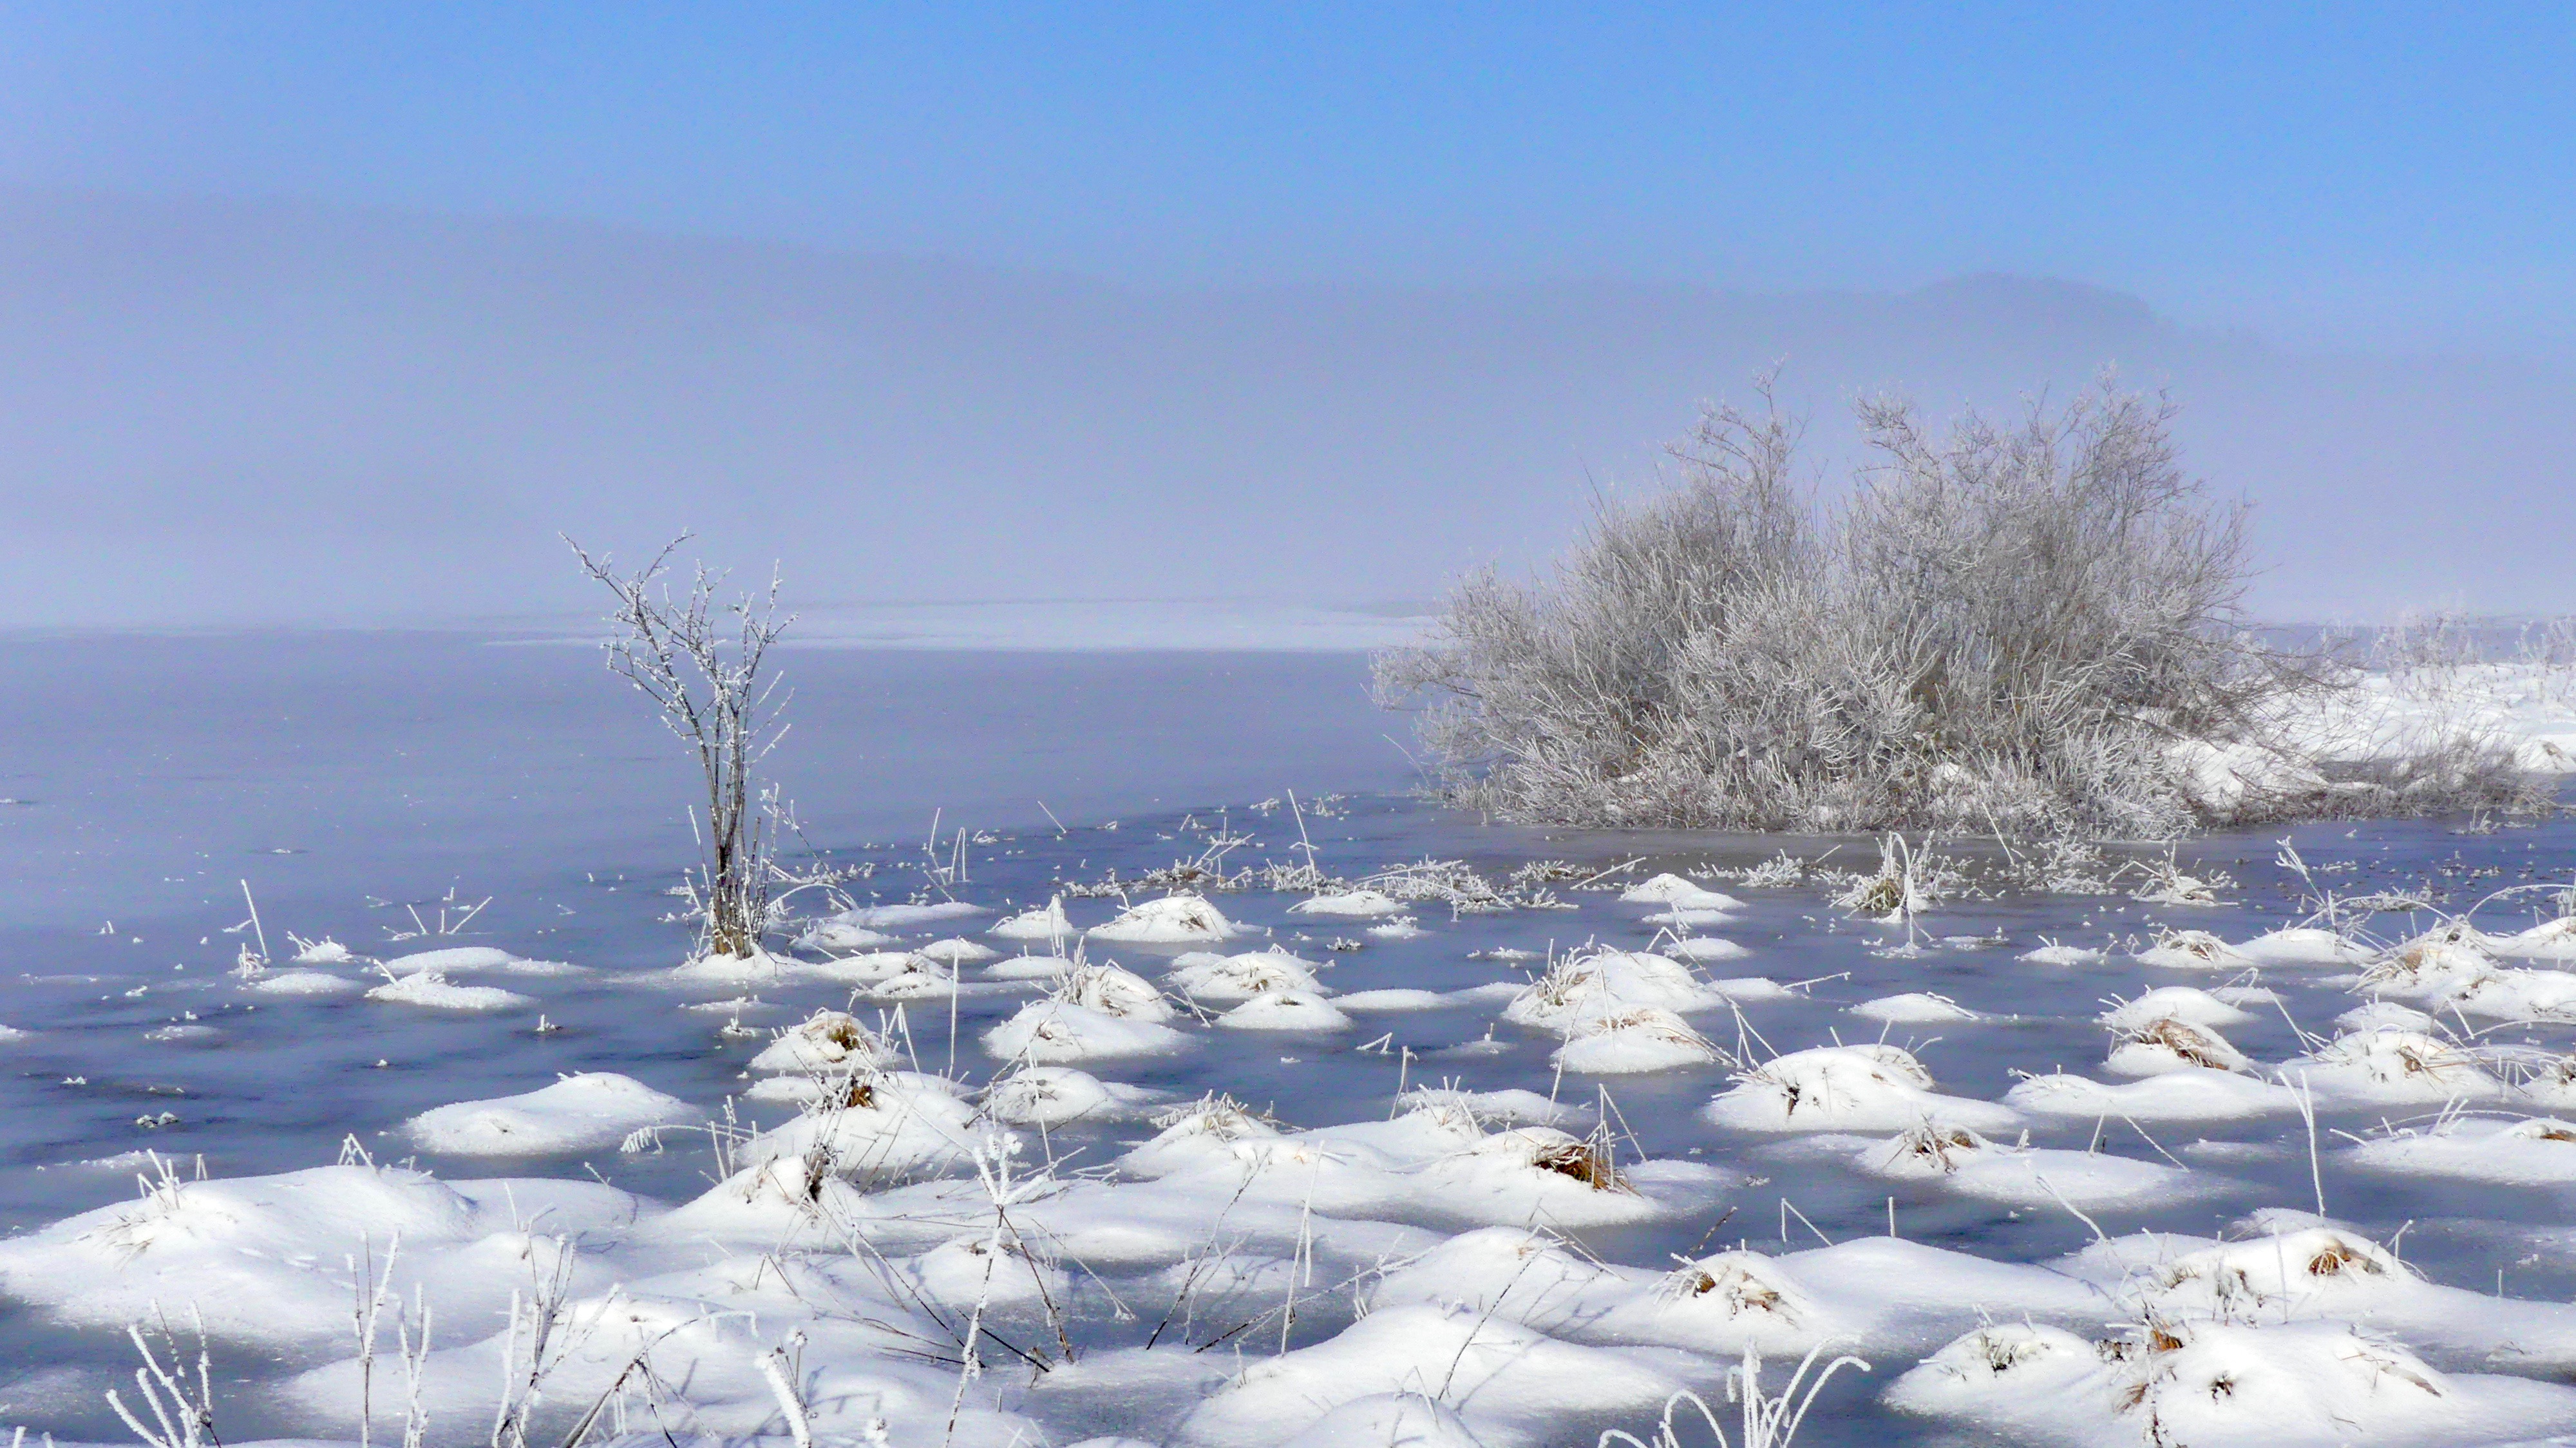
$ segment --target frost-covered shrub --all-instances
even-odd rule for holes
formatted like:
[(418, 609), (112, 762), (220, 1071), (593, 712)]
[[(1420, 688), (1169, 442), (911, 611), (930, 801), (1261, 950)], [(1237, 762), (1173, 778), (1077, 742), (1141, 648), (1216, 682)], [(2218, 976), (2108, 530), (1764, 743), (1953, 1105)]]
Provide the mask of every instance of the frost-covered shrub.
[(2068, 406), (2000, 426), (1972, 414), (1937, 438), (1903, 401), (1863, 400), (1857, 421), (1873, 456), (1846, 505), (1819, 512), (1792, 480), (1799, 425), (1779, 412), (1713, 408), (1676, 454), (1682, 485), (1646, 503), (1604, 502), (1589, 534), (1546, 583), (1517, 584), (1488, 569), (1458, 584), (1431, 639), (1376, 661), (1381, 699), (1425, 703), (1424, 736), (1448, 766), (1460, 802), (1511, 818), (1587, 825), (1852, 830), (1930, 828), (2166, 836), (2215, 821), (2451, 803), (2477, 769), (2452, 760), (2402, 780), (2331, 783), (2280, 742), (2285, 708), (2320, 677), (2244, 628), (2237, 605), (2251, 571), (2241, 508), (2218, 505), (2178, 467), (2169, 403), (2119, 392), (2107, 381)]

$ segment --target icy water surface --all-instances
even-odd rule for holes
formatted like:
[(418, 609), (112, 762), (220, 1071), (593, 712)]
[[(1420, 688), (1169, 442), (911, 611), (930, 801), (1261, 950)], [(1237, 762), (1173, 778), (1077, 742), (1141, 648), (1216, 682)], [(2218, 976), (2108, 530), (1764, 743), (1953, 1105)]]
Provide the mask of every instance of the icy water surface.
[[(2502, 1121), (2576, 1109), (2483, 1087), (2314, 1088), (2316, 1132), (2277, 1099), (2236, 1121), (2003, 1108), (2026, 1075), (2064, 1071), (2107, 1084), (2105, 1003), (2176, 985), (2221, 993), (2243, 1084), (2316, 1051), (2355, 1006), (2358, 962), (2134, 959), (2174, 928), (2244, 943), (2303, 914), (2270, 833), (2197, 842), (2183, 868), (2232, 877), (2217, 905), (2157, 905), (2120, 895), (1961, 892), (1902, 928), (1852, 918), (1820, 877), (1761, 887), (1726, 877), (1777, 853), (1873, 869), (1870, 841), (1536, 831), (1488, 826), (1402, 795), (1410, 773), (1350, 656), (809, 653), (790, 657), (798, 727), (777, 761), (823, 860), (868, 872), (842, 886), (855, 906), (956, 898), (982, 913), (878, 924), (903, 949), (958, 936), (1016, 955), (989, 927), (1064, 888), (1204, 859), (1220, 872), (1307, 859), (1350, 880), (1421, 858), (1463, 861), (1494, 882), (1539, 859), (1565, 864), (1514, 909), (1472, 913), (1411, 901), (1412, 932), (1293, 911), (1304, 892), (1214, 890), (1234, 940), (1084, 946), (1159, 984), (1188, 950), (1292, 952), (1350, 1012), (1331, 1030), (1249, 1031), (1211, 1024), (1228, 1001), (1175, 1016), (1176, 1050), (1071, 1063), (1153, 1099), (1068, 1124), (1022, 1125), (1016, 1170), (1102, 1175), (1156, 1130), (1147, 1113), (1221, 1091), (1288, 1132), (1390, 1119), (1400, 1086), (1534, 1092), (1575, 1136), (1605, 1120), (1625, 1190), (1425, 1167), (1379, 1135), (1324, 1139), (1305, 1185), (1192, 1196), (1184, 1185), (1104, 1216), (1179, 1212), (1168, 1234), (1063, 1226), (1061, 1304), (1004, 1306), (970, 1404), (1024, 1417), (953, 1421), (938, 1344), (896, 1352), (918, 1393), (816, 1411), (820, 1440), (1003, 1441), (1034, 1424), (1058, 1444), (1106, 1432), (1197, 1442), (1282, 1442), (1370, 1366), (1319, 1358), (1268, 1407), (1260, 1360), (1353, 1330), (1356, 1298), (1392, 1333), (1418, 1293), (1473, 1295), (1475, 1266), (1437, 1257), (1428, 1290), (1401, 1265), (1476, 1225), (1558, 1227), (1574, 1255), (1654, 1273), (1736, 1247), (1788, 1261), (1813, 1322), (1851, 1326), (1874, 1371), (1834, 1380), (1801, 1443), (2018, 1441), (2011, 1428), (1891, 1411), (1879, 1394), (1981, 1316), (2101, 1331), (2140, 1312), (2066, 1260), (2101, 1234), (2221, 1234), (2263, 1208), (2325, 1213), (2461, 1294), (2553, 1305), (2576, 1293), (2575, 1171), (2516, 1185), (2371, 1164), (2355, 1148), (2443, 1111), (2449, 1094)], [(663, 889), (687, 857), (684, 763), (586, 653), (420, 637), (49, 642), (8, 645), (11, 677), (59, 707), (10, 719), (0, 854), (10, 877), (0, 1048), (0, 1227), (14, 1234), (132, 1197), (148, 1151), (215, 1180), (405, 1159), (444, 1182), (540, 1178), (622, 1188), (635, 1221), (700, 1197), (759, 1149), (686, 1129), (571, 1153), (504, 1157), (427, 1151), (404, 1124), (431, 1107), (540, 1090), (568, 1072), (616, 1072), (740, 1128), (796, 1129), (796, 1106), (752, 1097), (751, 1058), (816, 1009), (846, 1007), (873, 1026), (901, 1006), (901, 1066), (982, 1086), (1003, 1069), (983, 1040), (1048, 987), (961, 965), (962, 990), (894, 999), (817, 948), (744, 982), (674, 977), (689, 942)], [(1676, 1008), (1741, 1064), (1841, 1042), (1902, 1046), (1936, 1083), (1914, 1119), (1967, 1123), (1993, 1144), (2093, 1153), (1971, 1190), (1971, 1173), (1888, 1177), (1860, 1164), (1908, 1122), (1870, 1119), (1787, 1132), (1702, 1115), (1738, 1068), (1724, 1061), (1625, 1075), (1557, 1069), (1558, 1029), (1504, 1018), (1517, 989), (1578, 947), (1673, 951), (1672, 932), (1620, 891), (1668, 871), (1741, 899), (1681, 931), (1736, 943)], [(775, 1294), (727, 1303), (675, 1266), (805, 1254), (876, 1261), (925, 1292), (881, 1311), (954, 1327), (971, 1307), (941, 1298), (929, 1254), (979, 1219), (902, 1176), (970, 1176), (953, 1153), (912, 1173), (852, 1173), (891, 1222), (866, 1252), (778, 1228), (600, 1229), (581, 1291), (650, 1277), (727, 1325), (693, 1352), (750, 1362), (800, 1320)], [(1486, 1305), (1470, 1326), (1525, 1319), (1592, 1357), (1537, 1363), (1537, 1407), (1456, 1389), (1464, 1351), (1381, 1389), (1462, 1397), (1491, 1441), (1578, 1441), (1653, 1413), (1574, 1390), (1622, 1380), (1711, 1388), (1744, 1335), (1622, 1335), (1615, 1312)], [(82, 1309), (164, 1248), (146, 1243), (71, 1290), (0, 1250), (0, 1422), (73, 1439), (128, 1438), (100, 1396), (132, 1368), (115, 1326)], [(2318, 882), (2346, 895), (2427, 886), (2452, 910), (2497, 888), (2569, 876), (2576, 830), (2565, 823), (2471, 835), (2432, 822), (2292, 831)], [(248, 879), (273, 957), (328, 937), (371, 959), (470, 945), (581, 970), (459, 967), (452, 979), (525, 998), (488, 1013), (269, 991), (234, 975)], [(214, 1354), (225, 1437), (355, 1436), (311, 1373), (351, 1354), (345, 1326), (334, 1340), (218, 1328)], [(2480, 1337), (2465, 1295), (2372, 1324), (2440, 1370), (2560, 1382), (2576, 1370), (2576, 1308), (2526, 1312)], [(2499, 1084), (2529, 1076), (2576, 1031), (2453, 1012), (2445, 1027)], [(755, 1378), (752, 1388), (668, 1386), (670, 1412), (717, 1436), (786, 1435)], [(308, 1242), (201, 1288), (258, 1294), (268, 1271), (330, 1278), (353, 1240)], [(2504, 1412), (2462, 1442), (2576, 1429), (2573, 1393)], [(453, 1290), (438, 1345), (461, 1350), (502, 1330), (490, 1291)], [(1870, 1258), (1890, 1232), (1905, 1243), (2056, 1274), (1952, 1285), (1958, 1257)], [(1885, 1022), (1853, 1007), (1903, 993), (1937, 993), (1979, 1019)], [(481, 1405), (433, 1416), (432, 1442), (486, 1441), (493, 1373), (475, 1368)], [(1152, 890), (1068, 899), (1073, 925), (1096, 928)], [(543, 1190), (476, 1189), (545, 1236)], [(557, 1393), (540, 1420), (559, 1439), (601, 1388)], [(2534, 924), (2535, 893), (2478, 915), (2493, 936)], [(615, 1429), (655, 1441), (670, 1423), (619, 1397)], [(2022, 959), (2045, 942), (2106, 953), (2075, 965)], [(1914, 1292), (1936, 1300), (1898, 1325), (1868, 1310)], [(360, 960), (316, 968), (359, 989), (385, 983)], [(2095, 1178), (2126, 1169), (2149, 1185), (2125, 1201)], [(806, 1370), (841, 1350), (825, 1313)], [(2557, 977), (2565, 959), (2487, 961)], [(2390, 941), (2438, 920), (2379, 917)]]

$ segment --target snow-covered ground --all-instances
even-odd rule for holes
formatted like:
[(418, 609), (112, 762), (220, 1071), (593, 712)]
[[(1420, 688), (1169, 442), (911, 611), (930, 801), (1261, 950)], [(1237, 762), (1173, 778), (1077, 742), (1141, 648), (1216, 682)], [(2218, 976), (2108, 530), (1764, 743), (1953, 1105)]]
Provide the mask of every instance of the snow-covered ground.
[[(1651, 1432), (1680, 1392), (1720, 1405), (1751, 1352), (1776, 1393), (1804, 1354), (1853, 1354), (1797, 1431), (1799, 1444), (2516, 1443), (2576, 1438), (2576, 902), (2576, 825), (2438, 821), (2289, 830), (2306, 878), (2276, 860), (2275, 831), (2186, 846), (2179, 865), (2210, 889), (2177, 893), (2133, 872), (2098, 894), (2003, 889), (1993, 848), (1934, 841), (1963, 865), (1912, 917), (1859, 918), (1832, 903), (1876, 855), (1856, 842), (1493, 831), (1401, 799), (1300, 796), (968, 834), (964, 873), (927, 873), (922, 839), (837, 849), (842, 898), (806, 890), (761, 957), (691, 964), (667, 894), (586, 866), (537, 879), (459, 924), (478, 895), (371, 902), (365, 889), (123, 920), (94, 933), (20, 931), (0, 1023), (0, 1435), (134, 1442), (106, 1392), (159, 1436), (128, 1327), (208, 1405), (222, 1439), (500, 1443), (1545, 1445)], [(1290, 890), (1247, 869), (1314, 859), (1333, 881)], [(2412, 906), (2319, 916), (2318, 905), (2401, 891)], [(1198, 866), (1179, 890), (1141, 880), (1178, 860)], [(1813, 869), (1755, 868), (1786, 846)], [(152, 1382), (182, 1441), (188, 1411)]]

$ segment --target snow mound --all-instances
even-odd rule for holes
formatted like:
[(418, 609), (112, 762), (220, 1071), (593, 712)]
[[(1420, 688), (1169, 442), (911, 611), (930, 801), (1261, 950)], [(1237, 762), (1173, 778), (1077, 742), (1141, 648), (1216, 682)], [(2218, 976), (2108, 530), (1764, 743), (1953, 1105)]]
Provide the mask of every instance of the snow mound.
[(1215, 1024), (1226, 1029), (1268, 1031), (1337, 1031), (1351, 1027), (1351, 1018), (1322, 995), (1310, 989), (1282, 987), (1263, 991), (1220, 1015)]
[[(552, 1234), (581, 1235), (625, 1227), (642, 1207), (624, 1192), (585, 1182), (537, 1181), (451, 1185), (411, 1170), (346, 1164), (261, 1177), (158, 1183), (139, 1201), (98, 1208), (0, 1242), (0, 1290), (65, 1325), (108, 1329), (154, 1318), (157, 1303), (176, 1316), (185, 1305), (202, 1313), (208, 1335), (301, 1355), (347, 1343), (351, 1293), (342, 1257), (366, 1237), (381, 1246), (398, 1230), (405, 1246), (394, 1280), (408, 1297), (415, 1283), (460, 1322), (501, 1313), (531, 1268), (551, 1272), (561, 1250)], [(606, 1285), (599, 1266), (578, 1263), (576, 1285), (590, 1291)], [(544, 1212), (544, 1235), (532, 1235), (518, 1224)]]
[(2192, 1026), (2215, 1029), (2247, 1024), (2256, 1019), (2253, 1015), (2199, 987), (2167, 986), (2149, 990), (2134, 998), (2116, 1001), (2097, 1018), (2112, 1030), (2139, 1031), (2158, 1021), (2169, 1020)]
[(2299, 1094), (2276, 1082), (2209, 1068), (2185, 1067), (2126, 1084), (2108, 1085), (2085, 1078), (2059, 1073), (2032, 1076), (2015, 1085), (2004, 1097), (2006, 1105), (2034, 1115), (2092, 1120), (2125, 1118), (2140, 1122), (2198, 1122), (2246, 1119), (2299, 1110)]
[(795, 949), (818, 952), (861, 951), (873, 950), (896, 944), (899, 936), (838, 920), (818, 920), (810, 923), (790, 942)]
[(2213, 1029), (2171, 1017), (2159, 1017), (2122, 1031), (2105, 1061), (2104, 1069), (2116, 1075), (2149, 1076), (2184, 1070), (2203, 1069), (2250, 1074), (2252, 1062)]
[(1544, 975), (1514, 996), (1502, 1013), (1513, 1023), (1563, 1031), (1582, 1020), (1643, 1007), (1685, 1012), (1721, 1006), (1726, 998), (1680, 962), (1652, 953), (1601, 949), (1564, 956)]
[(487, 1012), (532, 1005), (531, 998), (493, 986), (455, 986), (438, 972), (425, 970), (398, 978), (366, 991), (366, 999), (438, 1010), (465, 1012)]
[(1406, 908), (1403, 903), (1379, 891), (1361, 889), (1343, 892), (1319, 894), (1289, 907), (1290, 913), (1337, 918), (1377, 918), (1403, 914)]
[(1849, 1008), (1851, 1014), (1895, 1024), (1963, 1023), (1990, 1019), (1982, 1013), (1963, 1007), (1949, 997), (1931, 993), (1910, 992), (1875, 998)]
[(2512, 1185), (2538, 1185), (2576, 1182), (2576, 1124), (2552, 1118), (2505, 1120), (2463, 1117), (2446, 1120), (2422, 1131), (2405, 1130), (2363, 1142), (2341, 1154), (2353, 1164), (2393, 1173)]
[(1664, 873), (1624, 889), (1618, 898), (1624, 903), (1650, 903), (1678, 909), (1719, 911), (1743, 909), (1741, 899), (1702, 886), (1679, 875)]
[(1157, 1021), (1115, 1015), (1067, 1000), (1053, 998), (1029, 1003), (982, 1037), (986, 1051), (997, 1058), (1041, 1064), (1062, 1064), (1097, 1059), (1167, 1054), (1181, 1048), (1189, 1039), (1180, 1032)]
[(1758, 1131), (1904, 1130), (1928, 1120), (1978, 1129), (2001, 1129), (2019, 1122), (2012, 1106), (1935, 1094), (1931, 1075), (1910, 1052), (1888, 1044), (1816, 1047), (1780, 1056), (1737, 1077), (1735, 1086), (1712, 1101), (1702, 1113), (1718, 1125)]
[(265, 973), (242, 983), (241, 989), (261, 994), (285, 997), (322, 997), (355, 994), (364, 988), (361, 982), (317, 970), (286, 970)]
[(1714, 936), (1684, 936), (1677, 939), (1669, 939), (1664, 942), (1664, 952), (1684, 960), (1701, 962), (1740, 958), (1752, 954), (1748, 948), (1732, 940)]
[(2162, 1206), (2203, 1194), (2211, 1185), (2184, 1168), (2085, 1151), (2001, 1146), (1962, 1128), (1921, 1126), (1861, 1152), (1855, 1160), (1865, 1173), (1893, 1180), (1929, 1181), (1965, 1196), (2031, 1209), (2062, 1203), (2087, 1211)]
[(1895, 1380), (1884, 1399), (1900, 1411), (1959, 1420), (1989, 1432), (2075, 1443), (2189, 1443), (2195, 1448), (2337, 1448), (2359, 1442), (2403, 1448), (2492, 1443), (2562, 1430), (2576, 1421), (2576, 1389), (2509, 1378), (2442, 1374), (2402, 1347), (2339, 1323), (2233, 1324), (2151, 1324), (2120, 1341), (2097, 1344), (2055, 1327), (1998, 1323), (1967, 1334)]
[(1263, 1448), (1315, 1428), (1334, 1410), (1361, 1400), (1433, 1390), (1479, 1442), (1532, 1443), (1558, 1440), (1556, 1429), (1607, 1414), (1655, 1410), (1683, 1384), (1646, 1362), (1618, 1352), (1563, 1343), (1519, 1325), (1467, 1311), (1400, 1305), (1370, 1314), (1324, 1343), (1250, 1363), (1232, 1383), (1200, 1404), (1180, 1423), (1174, 1441), (1197, 1448)]
[(825, 1009), (783, 1032), (749, 1061), (748, 1069), (761, 1072), (830, 1075), (891, 1065), (899, 1055), (893, 1045), (847, 1012)]
[(803, 1162), (843, 1176), (865, 1179), (959, 1169), (968, 1163), (992, 1132), (979, 1111), (945, 1078), (909, 1072), (878, 1072), (852, 1077), (785, 1125), (752, 1138), (741, 1147), (740, 1158), (753, 1167), (784, 1161)]
[(1313, 965), (1287, 952), (1273, 950), (1223, 956), (1197, 951), (1178, 958), (1166, 978), (1187, 997), (1222, 1004), (1243, 1002), (1270, 990), (1297, 990), (1318, 996), (1331, 993), (1317, 982)]
[(1060, 942), (1078, 936), (1081, 932), (1070, 920), (1063, 907), (1062, 896), (1055, 896), (1045, 906), (1011, 915), (991, 927), (988, 933), (1000, 939), (1018, 942)]
[(944, 938), (919, 947), (914, 953), (923, 958), (952, 966), (985, 962), (998, 958), (998, 952), (976, 942), (960, 938)]
[(1225, 940), (1236, 933), (1236, 927), (1210, 902), (1196, 894), (1179, 894), (1138, 904), (1089, 932), (1094, 939), (1147, 944), (1188, 943)]
[(2276, 930), (2230, 947), (2239, 955), (2264, 964), (2354, 965), (2371, 959), (2373, 951), (2330, 930), (2308, 927)]
[(2505, 1087), (2466, 1051), (2440, 1038), (2417, 1031), (2382, 1029), (2346, 1033), (2311, 1055), (2295, 1059), (2281, 1069), (2286, 1081), (2303, 1081), (2321, 1096), (2354, 1103), (2423, 1103), (2494, 1097), (2503, 1093)]
[(2048, 943), (2021, 954), (2017, 959), (2039, 965), (2066, 967), (2097, 964), (2107, 959), (2103, 951), (2055, 943)]
[(988, 1090), (985, 1109), (997, 1119), (1015, 1124), (1056, 1126), (1083, 1119), (1106, 1119), (1127, 1115), (1161, 1094), (1144, 1088), (1104, 1081), (1068, 1066), (1030, 1066), (995, 1081)]
[(703, 1115), (687, 1103), (621, 1074), (600, 1072), (569, 1075), (548, 1086), (522, 1095), (444, 1105), (413, 1117), (401, 1128), (422, 1150), (463, 1155), (534, 1156), (596, 1151), (614, 1147), (638, 1129), (692, 1122)]
[(1066, 973), (1059, 982), (1054, 998), (1110, 1016), (1147, 1022), (1168, 1020), (1177, 1012), (1159, 990), (1143, 978), (1114, 964), (1080, 966)]
[(861, 907), (841, 912), (828, 919), (833, 923), (875, 930), (899, 930), (916, 929), (943, 921), (963, 918), (985, 913), (984, 907), (952, 900), (939, 902), (891, 904)]
[(2256, 962), (2210, 932), (2199, 930), (2175, 930), (2162, 933), (2154, 945), (2135, 954), (2134, 959), (2143, 964), (2172, 969), (2240, 969)]
[(1563, 1070), (1589, 1074), (1627, 1074), (1653, 1072), (1708, 1065), (1726, 1059), (1717, 1047), (1679, 1016), (1660, 1007), (1632, 1007), (1612, 1015), (1588, 1017), (1570, 1025), (1568, 1041), (1550, 1059)]
[(1063, 956), (1021, 955), (997, 961), (985, 968), (984, 974), (989, 978), (999, 980), (1051, 980), (1060, 978), (1073, 968), (1074, 962)]

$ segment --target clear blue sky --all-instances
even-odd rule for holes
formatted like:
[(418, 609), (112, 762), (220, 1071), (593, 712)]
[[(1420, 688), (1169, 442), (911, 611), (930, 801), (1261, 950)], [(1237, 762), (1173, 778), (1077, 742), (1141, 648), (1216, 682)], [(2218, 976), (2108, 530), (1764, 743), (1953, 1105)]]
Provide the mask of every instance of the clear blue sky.
[(2471, 5), (1887, 7), (1258, 6), (110, 4), (0, 5), (0, 182), (203, 196), (278, 196), (596, 219), (680, 231), (969, 257), (1127, 278), (1489, 280), (1601, 275), (1747, 286), (1900, 286), (1979, 269), (2066, 276), (2135, 291), (2185, 319), (2302, 332), (2520, 339), (2576, 317), (2576, 6)]

